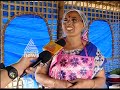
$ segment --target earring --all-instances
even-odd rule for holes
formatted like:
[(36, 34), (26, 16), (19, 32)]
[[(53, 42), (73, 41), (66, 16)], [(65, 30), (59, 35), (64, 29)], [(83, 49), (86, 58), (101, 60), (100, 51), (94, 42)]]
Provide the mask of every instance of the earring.
[(63, 31), (62, 36), (62, 37), (66, 37), (66, 35)]
[(82, 30), (81, 34), (82, 36), (85, 31), (85, 26)]

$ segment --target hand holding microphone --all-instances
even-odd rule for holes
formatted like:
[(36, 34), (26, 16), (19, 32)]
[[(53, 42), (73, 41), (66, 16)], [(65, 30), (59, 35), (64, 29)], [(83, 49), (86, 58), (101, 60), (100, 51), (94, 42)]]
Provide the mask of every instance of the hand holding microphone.
[[(29, 67), (34, 67), (34, 68), (42, 62), (43, 64), (50, 60), (52, 56), (53, 56), (59, 52), (57, 51), (59, 51), (64, 47), (66, 43), (64, 39), (61, 39), (55, 42), (51, 41), (47, 44), (47, 45), (43, 47), (43, 50), (46, 50), (42, 52), (39, 54), (38, 60), (37, 58), (36, 62), (32, 63)], [(19, 77), (22, 77), (26, 75), (27, 73), (24, 71), (22, 75)]]
[[(48, 51), (44, 51), (40, 53), (38, 58), (37, 58), (36, 62), (35, 62), (30, 65), (29, 66), (29, 67), (33, 67), (34, 68), (42, 62), (43, 63), (47, 63), (45, 62), (49, 61), (52, 56), (50, 52)], [(25, 76), (27, 74), (25, 70), (24, 70), (23, 74), (19, 77), (21, 77)]]

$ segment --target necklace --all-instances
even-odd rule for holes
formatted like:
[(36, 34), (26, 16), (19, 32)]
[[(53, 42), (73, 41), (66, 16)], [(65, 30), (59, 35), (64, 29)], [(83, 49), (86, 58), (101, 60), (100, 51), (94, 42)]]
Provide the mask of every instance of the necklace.
[(68, 54), (79, 54), (81, 50), (82, 51), (84, 49), (79, 49), (67, 50), (63, 49), (63, 53)]

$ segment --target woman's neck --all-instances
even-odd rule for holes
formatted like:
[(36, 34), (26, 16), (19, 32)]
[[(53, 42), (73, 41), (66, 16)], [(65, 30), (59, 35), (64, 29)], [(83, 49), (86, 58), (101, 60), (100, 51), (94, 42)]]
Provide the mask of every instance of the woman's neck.
[(77, 37), (66, 37), (66, 44), (65, 49), (69, 50), (76, 49), (82, 49), (84, 47), (82, 42), (82, 38), (81, 40), (80, 36), (75, 36)]

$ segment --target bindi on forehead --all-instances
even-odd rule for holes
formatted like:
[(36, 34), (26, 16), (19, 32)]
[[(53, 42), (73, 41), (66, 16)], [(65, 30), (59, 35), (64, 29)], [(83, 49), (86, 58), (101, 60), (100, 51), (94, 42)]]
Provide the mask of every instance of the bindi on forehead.
[(81, 17), (77, 16), (69, 16), (71, 15), (67, 16), (66, 15), (65, 19), (69, 18), (70, 20), (70, 18), (73, 19), (81, 19)]
[(78, 12), (70, 12), (68, 13), (67, 13), (65, 17), (72, 18), (70, 17), (75, 17), (80, 18), (80, 16)]

